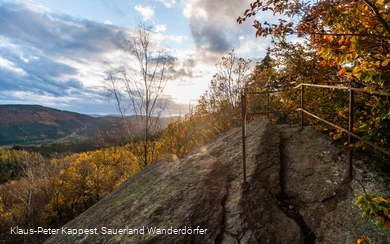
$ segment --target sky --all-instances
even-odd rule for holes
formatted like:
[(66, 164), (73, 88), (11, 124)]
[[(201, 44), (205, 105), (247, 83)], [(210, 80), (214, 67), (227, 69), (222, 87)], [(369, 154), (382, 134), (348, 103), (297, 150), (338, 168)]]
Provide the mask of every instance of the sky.
[[(233, 48), (238, 57), (251, 58), (254, 62), (263, 59), (270, 40), (256, 38), (251, 19), (240, 25), (236, 23), (237, 17), (243, 13), (251, 1), (221, 0), (82, 0), (0, 0), (0, 104), (37, 104), (54, 108), (87, 114), (116, 114), (117, 110), (114, 99), (108, 96), (108, 90), (104, 80), (108, 71), (124, 67), (134, 67), (135, 62), (124, 48), (124, 43), (130, 36), (139, 21), (146, 21), (154, 25), (154, 38), (157, 43), (166, 49), (175, 60), (175, 70), (164, 91), (164, 95), (171, 98), (169, 108), (172, 114), (188, 112), (189, 104), (194, 104), (205, 91), (216, 70), (215, 64)], [(261, 19), (268, 16), (257, 16)]]

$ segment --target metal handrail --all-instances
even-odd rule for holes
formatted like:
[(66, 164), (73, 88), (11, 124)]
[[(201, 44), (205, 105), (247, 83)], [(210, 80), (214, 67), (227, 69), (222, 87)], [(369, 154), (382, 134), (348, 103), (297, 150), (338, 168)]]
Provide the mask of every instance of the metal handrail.
[[(270, 114), (269, 103), (269, 94), (274, 93), (290, 91), (301, 87), (301, 101), (300, 108), (295, 111), (301, 111), (301, 127), (303, 130), (304, 122), (304, 114), (306, 114), (348, 134), (348, 145), (352, 144), (351, 143), (353, 137), (374, 148), (385, 154), (390, 156), (390, 152), (383, 148), (353, 133), (353, 119), (354, 115), (353, 111), (354, 103), (354, 92), (358, 92), (390, 97), (390, 93), (382, 91), (369, 91), (359, 88), (350, 87), (342, 86), (337, 86), (323, 85), (302, 83), (290, 89), (269, 91), (253, 92), (248, 91), (245, 89), (241, 95), (242, 117), (242, 133), (243, 149), (242, 147), (243, 155), (243, 170), (244, 184), (247, 184), (246, 177), (246, 147), (245, 143), (246, 135), (246, 116), (248, 115), (246, 112), (246, 96), (253, 94), (268, 94), (267, 99), (267, 112), (261, 114)], [(348, 125), (348, 129), (346, 129), (333, 123), (319, 117), (309, 112), (304, 109), (304, 86), (312, 87), (327, 88), (332, 89), (345, 90), (349, 91), (349, 108)], [(352, 178), (352, 151), (350, 146), (348, 148), (348, 179), (351, 180)]]

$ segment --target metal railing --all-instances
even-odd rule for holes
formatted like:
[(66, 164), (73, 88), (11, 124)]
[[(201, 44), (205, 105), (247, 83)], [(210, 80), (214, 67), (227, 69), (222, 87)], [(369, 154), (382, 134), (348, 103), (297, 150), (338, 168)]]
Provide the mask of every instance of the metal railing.
[[(269, 119), (270, 114), (275, 112), (270, 110), (270, 93), (278, 93), (283, 92), (290, 91), (294, 89), (301, 88), (301, 96), (300, 107), (294, 111), (300, 112), (301, 127), (303, 130), (304, 124), (304, 115), (306, 114), (329, 125), (346, 133), (348, 137), (348, 171), (347, 179), (351, 180), (353, 176), (352, 175), (352, 150), (351, 146), (352, 138), (353, 137), (372, 147), (389, 156), (390, 156), (390, 152), (383, 148), (359, 136), (353, 132), (354, 114), (354, 93), (357, 92), (379, 95), (380, 96), (387, 96), (387, 101), (389, 102), (390, 92), (374, 91), (367, 91), (363, 89), (351, 87), (339, 86), (321, 85), (301, 83), (297, 86), (287, 90), (273, 91), (252, 92), (245, 90), (241, 95), (242, 119), (242, 142), (243, 164), (243, 170), (244, 184), (247, 184), (246, 177), (246, 127), (247, 115), (252, 114), (266, 114)], [(345, 90), (349, 91), (349, 101), (348, 124), (348, 129), (344, 128), (326, 120), (315, 115), (305, 110), (304, 96), (305, 92), (305, 86), (310, 87), (328, 88), (329, 89)], [(267, 111), (259, 113), (247, 113), (247, 96), (252, 94), (267, 94)]]

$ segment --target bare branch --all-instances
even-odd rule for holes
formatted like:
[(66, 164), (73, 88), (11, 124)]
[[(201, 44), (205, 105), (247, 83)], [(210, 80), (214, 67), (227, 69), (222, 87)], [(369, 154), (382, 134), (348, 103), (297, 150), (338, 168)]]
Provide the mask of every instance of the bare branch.
[[(173, 64), (172, 60), (165, 50), (157, 46), (152, 40), (153, 36), (152, 30), (153, 26), (140, 22), (137, 29), (133, 33), (133, 34), (126, 42), (126, 50), (134, 59), (138, 64), (139, 69), (130, 75), (124, 70), (118, 73), (122, 77), (111, 76), (110, 78), (121, 83), (119, 88), (117, 82), (110, 81), (109, 92), (113, 94), (117, 102), (118, 109), (124, 116), (123, 109), (123, 99), (121, 90), (122, 88), (136, 121), (135, 125), (136, 129), (132, 128), (128, 131), (135, 149), (139, 154), (144, 167), (154, 160), (155, 150), (155, 143), (152, 139), (159, 129), (159, 120), (166, 106), (165, 97), (163, 97), (163, 92), (168, 80), (166, 73)], [(125, 116), (121, 117), (126, 120)]]

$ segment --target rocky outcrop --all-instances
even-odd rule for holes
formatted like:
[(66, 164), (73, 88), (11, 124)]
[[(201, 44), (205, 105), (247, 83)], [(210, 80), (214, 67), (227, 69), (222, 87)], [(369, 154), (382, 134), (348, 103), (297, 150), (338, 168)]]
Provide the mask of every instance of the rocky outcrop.
[[(243, 185), (241, 142), (241, 129), (237, 128), (219, 136), (206, 145), (194, 151), (182, 160), (173, 162), (160, 161), (151, 165), (130, 179), (101, 201), (62, 228), (48, 239), (46, 243), (293, 243), (354, 243), (359, 235), (366, 234), (378, 243), (386, 243), (385, 233), (377, 231), (373, 223), (361, 218), (359, 210), (354, 204), (355, 196), (363, 192), (361, 184), (356, 180), (349, 183), (342, 182), (346, 167), (345, 150), (334, 144), (328, 137), (308, 128), (302, 129), (286, 126), (274, 126), (264, 117), (250, 123), (247, 129), (247, 185)], [(367, 190), (388, 197), (390, 193), (386, 184), (390, 182), (387, 177), (370, 168), (361, 160), (355, 162), (356, 174)], [(187, 234), (171, 234), (147, 233), (151, 228), (158, 228), (169, 232), (175, 229), (185, 230)], [(89, 234), (66, 234), (61, 232), (92, 228)], [(189, 229), (195, 233), (198, 226), (203, 229), (203, 233), (189, 234)], [(105, 234), (108, 229), (115, 231), (121, 229), (123, 233)], [(145, 230), (144, 235), (135, 231)]]
[(386, 232), (377, 230), (374, 223), (361, 217), (361, 212), (354, 203), (357, 195), (364, 194), (364, 189), (369, 193), (375, 193), (390, 199), (389, 177), (380, 170), (378, 164), (364, 156), (355, 157), (353, 161), (354, 173), (354, 179), (350, 182), (345, 182), (347, 166), (346, 150), (332, 141), (328, 136), (319, 133), (309, 128), (303, 129), (284, 125), (278, 127), (281, 138), (281, 149), (283, 173), (282, 178), (283, 198), (296, 208), (316, 237), (316, 243), (355, 243), (358, 235), (368, 235), (374, 243), (388, 243)]

